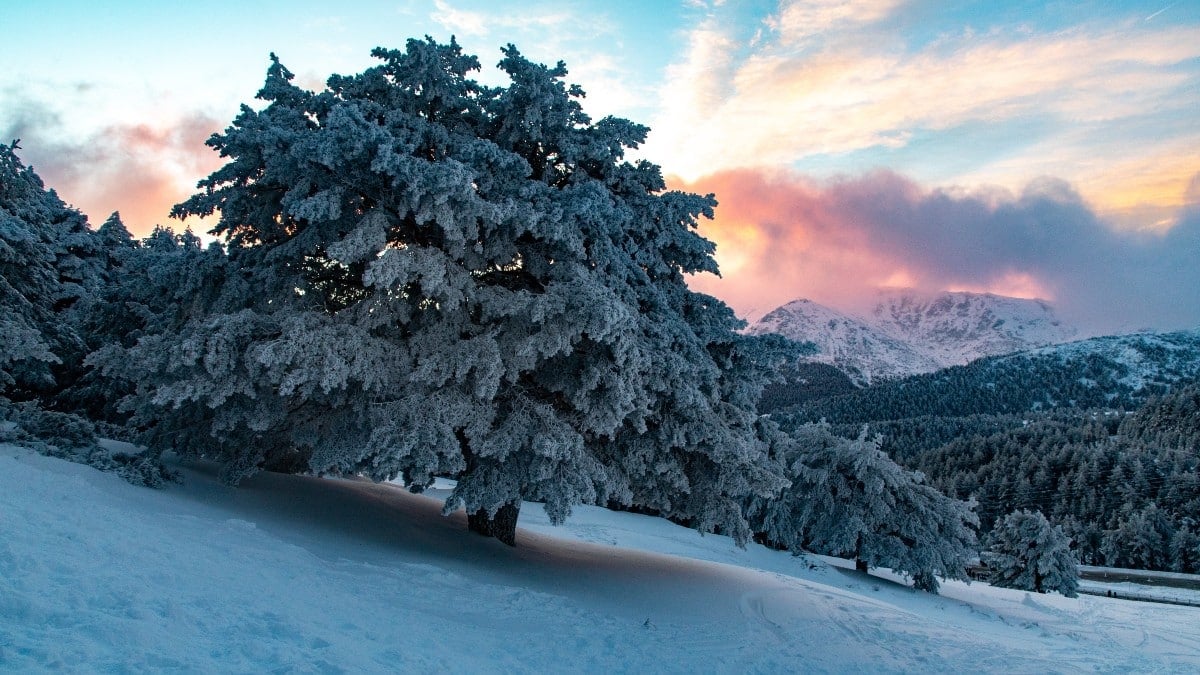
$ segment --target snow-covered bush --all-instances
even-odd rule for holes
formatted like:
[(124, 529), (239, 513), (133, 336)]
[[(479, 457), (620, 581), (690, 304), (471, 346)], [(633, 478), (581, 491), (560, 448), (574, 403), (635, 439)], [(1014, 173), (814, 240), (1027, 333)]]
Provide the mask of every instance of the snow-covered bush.
[(1056, 591), (1067, 597), (1076, 597), (1078, 585), (1078, 564), (1070, 548), (1070, 541), (1059, 526), (1052, 526), (1042, 513), (1018, 510), (999, 520), (989, 537), (989, 545), (982, 558), (992, 570), (990, 583), (997, 586), (1035, 591), (1041, 593)]
[(540, 500), (556, 523), (577, 503), (633, 503), (748, 539), (742, 504), (786, 485), (769, 457), (754, 404), (780, 342), (735, 334), (741, 323), (721, 301), (688, 290), (684, 274), (716, 270), (712, 244), (694, 232), (699, 217), (712, 217), (714, 198), (667, 190), (657, 165), (623, 159), (646, 138), (647, 128), (619, 118), (590, 119), (581, 108), (582, 91), (563, 82), (567, 70), (532, 63), (509, 45), (499, 65), (512, 83), (493, 89), (468, 78), (479, 62), (458, 47), (411, 39), (404, 50), (374, 50), (381, 64), (356, 75), (330, 77), (323, 92), (302, 90), (273, 55), (258, 111), (246, 106), (228, 129), (208, 142), (230, 161), (199, 184), (202, 191), (175, 209), (176, 216), (221, 214), (214, 233), (226, 241), (228, 265), (208, 267), (204, 296), (171, 326), (93, 361), (138, 387), (129, 404), (151, 447), (217, 459), (231, 483), (261, 468), (402, 479), (417, 491), (443, 475), (459, 480), (446, 509), (465, 506), (473, 529), (512, 542), (520, 500)]
[(925, 483), (923, 475), (903, 469), (880, 451), (881, 437), (868, 437), (865, 428), (856, 440), (833, 435), (825, 423), (803, 425), (786, 437), (776, 439), (775, 446), (793, 484), (777, 498), (757, 500), (752, 509), (755, 525), (765, 541), (797, 552), (805, 550), (823, 554), (852, 557), (860, 570), (883, 566), (910, 576), (918, 589), (937, 592), (937, 577), (967, 580), (966, 567), (978, 552), (974, 529), (979, 524), (971, 504), (947, 497)]
[(100, 470), (116, 473), (131, 483), (159, 488), (167, 482), (178, 480), (177, 476), (163, 466), (157, 455), (140, 452), (114, 452), (105, 447), (98, 438), (96, 425), (86, 418), (73, 414), (45, 410), (32, 401), (15, 405), (0, 398), (0, 442), (28, 447), (45, 455), (91, 466)]

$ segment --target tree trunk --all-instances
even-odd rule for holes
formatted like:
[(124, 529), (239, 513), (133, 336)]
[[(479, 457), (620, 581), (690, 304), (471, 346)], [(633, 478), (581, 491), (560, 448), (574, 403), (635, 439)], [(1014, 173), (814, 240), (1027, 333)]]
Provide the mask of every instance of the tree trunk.
[(855, 563), (855, 567), (858, 571), (866, 573), (869, 569), (867, 561), (860, 559), (856, 558)]
[(468, 514), (468, 530), (486, 536), (493, 537), (510, 546), (515, 546), (515, 536), (520, 506), (519, 502), (515, 503), (510, 502), (499, 508), (494, 517), (489, 517), (487, 510), (483, 509)]
[[(493, 537), (510, 546), (515, 546), (516, 525), (518, 520), (520, 505), (520, 497), (514, 501), (506, 503), (499, 508), (494, 516), (490, 517), (486, 509), (481, 509), (472, 513), (468, 512), (468, 530), (484, 536)], [(470, 474), (477, 470), (479, 463), (466, 435), (461, 429), (456, 434), (466, 465), (464, 472), (459, 477)]]

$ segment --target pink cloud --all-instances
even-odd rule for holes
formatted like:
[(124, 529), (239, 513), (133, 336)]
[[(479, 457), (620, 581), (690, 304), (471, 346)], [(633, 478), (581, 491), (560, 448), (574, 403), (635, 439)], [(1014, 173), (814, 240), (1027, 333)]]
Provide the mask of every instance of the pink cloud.
[[(157, 224), (179, 227), (179, 222), (167, 220), (171, 207), (194, 193), (196, 182), (221, 165), (222, 159), (203, 142), (222, 125), (212, 118), (200, 115), (163, 121), (159, 124), (114, 125), (101, 130), (78, 142), (64, 141), (55, 115), (31, 101), (20, 117), (4, 131), (3, 137), (22, 138), (22, 157), (62, 199), (86, 214), (94, 225), (98, 225), (113, 211), (120, 211), (124, 222), (136, 236), (146, 235)], [(197, 221), (191, 224), (200, 232), (208, 227)]]
[(1047, 178), (1032, 181), (1019, 195), (997, 188), (983, 190), (929, 189), (888, 170), (824, 181), (785, 171), (734, 169), (687, 182), (675, 178), (673, 187), (700, 193), (715, 192), (719, 203), (714, 221), (701, 223), (701, 233), (716, 242), (722, 278), (702, 274), (691, 281), (693, 287), (726, 300), (742, 315), (754, 317), (801, 296), (845, 309), (860, 307), (881, 287), (900, 286), (931, 290), (965, 290), (1053, 300), (1068, 317), (1098, 329), (1141, 326), (1176, 327), (1200, 324), (1200, 246), (1189, 245), (1200, 237), (1200, 220), (1181, 211), (1174, 227), (1165, 234), (1118, 232), (1101, 219), (1065, 181)]

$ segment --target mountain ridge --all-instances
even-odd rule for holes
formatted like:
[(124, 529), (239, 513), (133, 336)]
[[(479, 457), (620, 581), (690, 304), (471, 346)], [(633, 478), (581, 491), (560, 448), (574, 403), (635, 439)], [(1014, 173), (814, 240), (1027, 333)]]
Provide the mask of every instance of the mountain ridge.
[(839, 423), (858, 423), (926, 416), (957, 417), (982, 414), (1018, 414), (1036, 410), (1107, 408), (1133, 409), (1152, 397), (1200, 378), (1200, 329), (1185, 331), (1097, 337), (1009, 354), (982, 358), (966, 364), (883, 383), (848, 394), (808, 402), (788, 411), (800, 421), (828, 420)]

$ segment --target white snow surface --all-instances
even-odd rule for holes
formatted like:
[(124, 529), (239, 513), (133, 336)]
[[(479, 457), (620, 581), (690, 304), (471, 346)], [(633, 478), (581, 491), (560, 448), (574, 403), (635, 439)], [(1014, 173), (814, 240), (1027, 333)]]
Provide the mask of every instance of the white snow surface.
[(553, 527), (537, 504), (523, 506), (517, 549), (466, 532), (463, 513), (442, 517), (439, 495), (413, 495), (391, 484), (259, 473), (236, 489), (221, 485), (206, 464), (180, 464), (185, 483), (154, 490), (127, 485), (120, 478), (12, 446), (0, 446), (0, 671), (409, 672), (1196, 672), (1200, 667), (1200, 609), (1085, 596), (1075, 599), (948, 582), (939, 597), (915, 591), (886, 574), (864, 576), (831, 559), (793, 556), (756, 546), (740, 551), (724, 536), (703, 535), (656, 518), (581, 506), (563, 527)]
[(812, 360), (837, 366), (859, 383), (898, 378), (964, 364), (982, 357), (1004, 354), (1065, 342), (1076, 337), (1077, 331), (1060, 321), (1049, 304), (1041, 300), (964, 292), (921, 293), (913, 290), (880, 290), (868, 312), (845, 313), (805, 299), (796, 300), (771, 311), (748, 329), (751, 334), (779, 333), (795, 340), (815, 342), (819, 350)]

